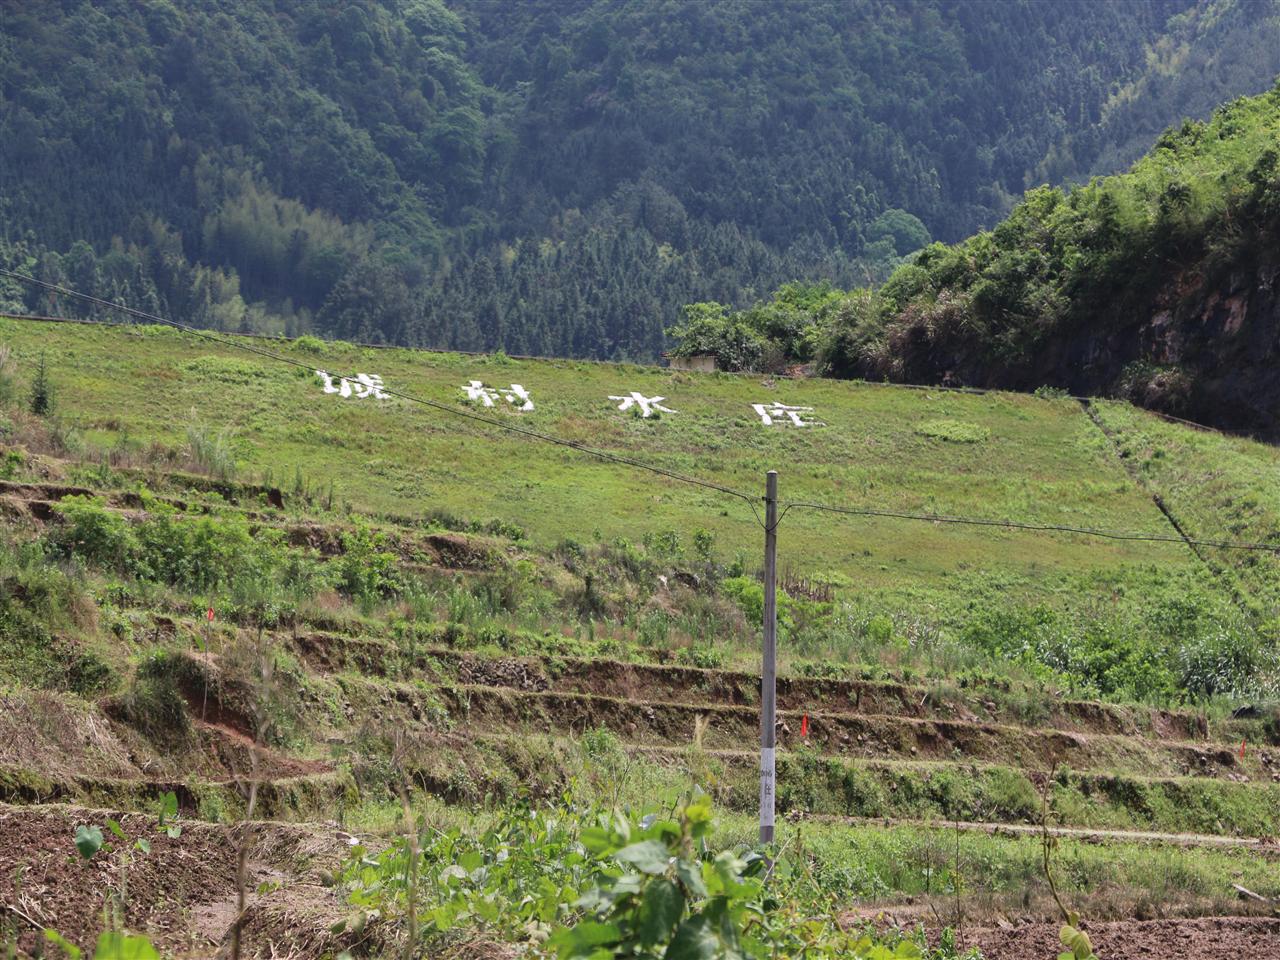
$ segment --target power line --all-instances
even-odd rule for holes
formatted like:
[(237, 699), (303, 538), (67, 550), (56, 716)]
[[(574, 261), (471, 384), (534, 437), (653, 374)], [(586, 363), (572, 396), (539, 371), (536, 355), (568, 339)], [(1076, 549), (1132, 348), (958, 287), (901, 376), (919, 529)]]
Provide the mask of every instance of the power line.
[[(632, 458), (591, 447), (579, 442), (507, 423), (497, 419), (457, 408), (444, 403), (415, 396), (383, 386), (382, 393), (444, 412), (457, 417), (478, 422), (532, 439), (572, 449), (598, 459), (647, 471), (666, 478), (738, 498), (748, 503), (761, 527), (763, 523), (755, 504), (760, 498), (711, 481), (682, 474)], [(311, 371), (315, 369), (312, 365), (247, 343), (231, 339), (125, 305), (105, 300), (46, 281), (1, 268), (0, 275), (39, 286), (54, 292), (125, 313), (140, 319), (169, 326), (210, 342)], [(358, 382), (355, 376), (339, 376), (343, 381)]]
[(1066, 525), (1036, 523), (1003, 519), (976, 518), (936, 514), (923, 514), (868, 508), (852, 508), (812, 502), (794, 501), (786, 503), (778, 522), (792, 509), (808, 509), (838, 514), (867, 517), (878, 517), (938, 523), (994, 527), (1040, 532), (1070, 533), (1115, 540), (1167, 543), (1280, 553), (1280, 545), (1252, 542), (1208, 540)]

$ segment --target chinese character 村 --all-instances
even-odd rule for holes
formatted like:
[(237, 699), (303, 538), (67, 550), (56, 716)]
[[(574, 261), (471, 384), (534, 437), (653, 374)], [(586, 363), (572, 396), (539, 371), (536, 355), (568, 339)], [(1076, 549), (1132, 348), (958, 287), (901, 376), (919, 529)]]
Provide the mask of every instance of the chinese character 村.
[(789, 421), (793, 426), (801, 427), (813, 425), (822, 426), (822, 422), (803, 419), (802, 414), (811, 413), (814, 408), (807, 406), (797, 406), (787, 405), (777, 402), (752, 404), (753, 408), (760, 418), (763, 426), (770, 426), (780, 422), (785, 425)]
[(343, 377), (336, 378), (339, 384), (335, 385), (335, 378), (323, 370), (317, 370), (316, 375), (321, 379), (324, 393), (336, 393), (343, 398), (353, 397), (360, 399), (371, 397), (378, 399), (389, 399), (388, 395), (383, 391), (384, 383), (380, 375), (358, 374), (354, 379)]
[(521, 385), (512, 383), (509, 388), (501, 389), (486, 388), (481, 381), (472, 380), (462, 388), (466, 393), (468, 400), (481, 402), (485, 407), (493, 407), (496, 399), (500, 396), (521, 411), (534, 411), (534, 405), (527, 390)]
[(610, 400), (620, 401), (618, 409), (624, 411), (637, 406), (642, 418), (649, 418), (654, 411), (673, 414), (677, 412), (662, 405), (661, 401), (667, 399), (662, 396), (657, 396), (648, 398), (639, 393), (633, 391), (629, 395), (623, 396), (609, 395)]

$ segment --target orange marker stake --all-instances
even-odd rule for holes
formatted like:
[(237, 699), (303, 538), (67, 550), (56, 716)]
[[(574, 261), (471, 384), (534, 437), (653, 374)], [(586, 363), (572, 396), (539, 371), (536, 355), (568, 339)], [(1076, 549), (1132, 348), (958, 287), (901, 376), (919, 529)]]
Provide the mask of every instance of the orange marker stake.
[(802, 715), (801, 730), (801, 737), (807, 739), (809, 727), (809, 719), (807, 714)]
[(1242, 739), (1239, 751), (1239, 759), (1242, 760), (1244, 759), (1246, 750), (1246, 740)]

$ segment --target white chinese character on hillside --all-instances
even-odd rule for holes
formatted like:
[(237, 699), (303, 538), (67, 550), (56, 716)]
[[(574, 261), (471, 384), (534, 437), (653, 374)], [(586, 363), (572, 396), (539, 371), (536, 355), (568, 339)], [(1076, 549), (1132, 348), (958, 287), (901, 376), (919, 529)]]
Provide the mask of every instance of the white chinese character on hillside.
[(521, 411), (533, 411), (534, 405), (529, 394), (523, 386), (512, 383), (509, 388), (501, 391), (507, 402), (516, 405), (517, 409)]
[(356, 374), (356, 380), (354, 384), (354, 397), (359, 398), (372, 397), (376, 399), (389, 399), (389, 395), (385, 393), (383, 389), (384, 385), (382, 377), (378, 375), (361, 374)]
[(481, 381), (473, 380), (462, 388), (465, 392), (469, 401), (478, 401), (487, 407), (493, 407), (496, 400), (499, 396), (522, 412), (534, 410), (534, 405), (527, 390), (521, 385), (512, 383), (507, 389), (497, 389), (485, 387)]
[(646, 397), (639, 393), (633, 391), (629, 395), (623, 396), (609, 395), (610, 400), (620, 401), (618, 409), (624, 411), (637, 406), (642, 418), (649, 418), (654, 411), (673, 414), (677, 412), (661, 404), (666, 398), (662, 396)]
[(802, 415), (813, 411), (813, 407), (785, 405), (779, 402), (751, 404), (753, 408), (760, 418), (763, 426), (770, 426), (778, 422), (785, 424), (789, 423), (797, 427), (826, 425), (819, 421), (805, 420)]
[(360, 399), (371, 397), (378, 399), (389, 399), (385, 391), (382, 376), (359, 373), (354, 378), (338, 377), (335, 386), (335, 378), (325, 371), (317, 369), (316, 374), (321, 380), (324, 393), (335, 393), (344, 398), (354, 397)]
[(481, 381), (472, 380), (462, 389), (466, 392), (468, 401), (481, 401), (485, 407), (492, 407), (498, 395), (496, 390), (484, 387)]

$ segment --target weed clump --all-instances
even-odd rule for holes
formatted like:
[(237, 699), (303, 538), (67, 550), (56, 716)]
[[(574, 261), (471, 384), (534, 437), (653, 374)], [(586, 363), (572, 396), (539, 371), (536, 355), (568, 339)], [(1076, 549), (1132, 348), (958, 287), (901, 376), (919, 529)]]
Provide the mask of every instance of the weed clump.
[(1035, 817), (1040, 799), (1032, 782), (1021, 772), (1006, 768), (997, 768), (991, 771), (987, 785), (989, 794), (995, 813), (1003, 819), (1014, 821), (1032, 821)]
[(182, 694), (179, 679), (180, 668), (175, 657), (163, 651), (156, 651), (147, 657), (139, 666), (121, 705), (124, 718), (153, 741), (168, 747), (179, 746), (188, 741), (193, 731), (186, 701)]
[(187, 453), (191, 466), (197, 471), (219, 480), (230, 481), (235, 478), (237, 471), (237, 462), (234, 450), (232, 433), (228, 429), (216, 430), (199, 423), (192, 423), (187, 428)]
[(302, 352), (314, 355), (322, 354), (325, 350), (325, 342), (320, 338), (310, 335), (304, 334), (294, 339), (293, 346)]
[(36, 687), (86, 694), (99, 693), (114, 686), (114, 675), (110, 667), (88, 647), (67, 637), (93, 636), (97, 628), (97, 608), (78, 569), (66, 570), (49, 561), (39, 542), (0, 542), (0, 676)]

